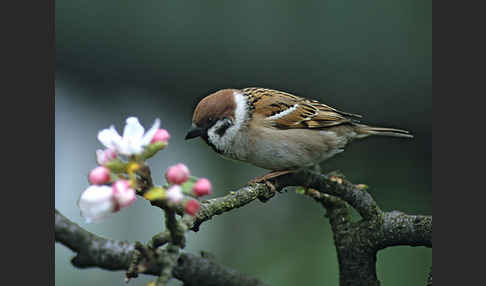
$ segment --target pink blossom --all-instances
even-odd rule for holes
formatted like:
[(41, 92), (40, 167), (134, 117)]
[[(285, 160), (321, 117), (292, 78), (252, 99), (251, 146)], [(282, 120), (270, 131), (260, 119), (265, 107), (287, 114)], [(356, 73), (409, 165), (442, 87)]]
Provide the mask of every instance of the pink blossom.
[(184, 197), (183, 193), (182, 192), (182, 188), (178, 185), (174, 185), (170, 187), (167, 192), (167, 198), (170, 202), (174, 203), (178, 203), (182, 201)]
[(186, 202), (185, 208), (185, 212), (193, 216), (199, 211), (200, 205), (198, 201), (194, 199), (191, 199)]
[(154, 135), (150, 143), (161, 142), (168, 142), (171, 137), (169, 132), (167, 130), (163, 129), (158, 129)]
[(187, 166), (181, 163), (175, 165), (168, 168), (166, 172), (165, 176), (167, 180), (170, 184), (181, 184), (187, 181), (190, 175), (190, 172)]
[(209, 180), (205, 178), (200, 178), (195, 184), (193, 188), (194, 193), (198, 196), (202, 196), (211, 194), (212, 187), (210, 182)]
[(130, 187), (130, 185), (129, 181), (121, 179), (113, 183), (112, 187), (114, 199), (118, 210), (122, 208), (126, 207), (132, 204), (136, 199), (136, 195), (134, 189)]
[(106, 183), (110, 181), (110, 170), (107, 168), (102, 166), (98, 166), (91, 171), (88, 177), (89, 182), (92, 184), (97, 185), (101, 185)]
[(108, 148), (104, 150), (99, 149), (97, 150), (96, 151), (97, 159), (97, 163), (100, 165), (104, 165), (111, 160), (115, 159), (117, 157), (117, 153), (116, 150)]

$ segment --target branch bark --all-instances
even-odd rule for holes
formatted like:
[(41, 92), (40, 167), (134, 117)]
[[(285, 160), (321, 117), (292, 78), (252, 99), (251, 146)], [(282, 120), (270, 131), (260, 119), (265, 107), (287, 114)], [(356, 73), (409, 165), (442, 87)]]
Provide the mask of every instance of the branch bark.
[[(337, 252), (340, 272), (340, 285), (380, 285), (376, 275), (376, 256), (378, 251), (387, 247), (402, 245), (432, 247), (432, 216), (410, 215), (397, 211), (385, 212), (380, 209), (366, 188), (355, 185), (339, 176), (322, 174), (306, 170), (271, 179), (272, 189), (266, 184), (253, 184), (230, 193), (226, 196), (203, 201), (197, 215), (188, 220), (188, 227), (196, 232), (202, 224), (215, 216), (243, 206), (257, 199), (264, 202), (272, 198), (276, 192), (291, 186), (302, 186), (308, 188), (306, 194), (320, 202), (327, 211)], [(112, 270), (127, 269), (134, 248), (133, 244), (103, 239), (71, 225), (58, 228), (57, 223), (58, 214), (56, 212), (56, 239), (78, 253), (72, 263), (79, 267), (96, 266)], [(183, 252), (173, 272), (174, 277), (185, 281), (187, 285), (205, 285), (203, 280), (214, 285), (264, 285), (261, 281), (243, 275), (225, 268), (203, 258), (199, 258)], [(361, 215), (361, 220), (357, 222), (351, 221), (349, 206), (353, 207)], [(160, 267), (152, 264), (144, 273), (159, 275)], [(164, 235), (160, 235), (160, 242), (153, 240), (156, 244), (168, 240)], [(175, 211), (181, 216), (184, 212), (183, 208)], [(60, 218), (60, 225), (66, 221)], [(230, 284), (233, 280), (240, 284)], [(215, 284), (220, 280), (222, 284)], [(156, 202), (151, 203), (157, 207)]]
[[(85, 230), (78, 225), (72, 222), (55, 209), (55, 239), (78, 254), (71, 261), (73, 265), (80, 268), (97, 267), (108, 270), (128, 270), (130, 265), (131, 259), (135, 252), (135, 243), (120, 241), (106, 239), (91, 233)], [(229, 285), (262, 286), (267, 285), (257, 279), (220, 265), (213, 261), (187, 253), (181, 253), (176, 265), (173, 270), (173, 276), (178, 279), (184, 282), (186, 286), (196, 285), (207, 286)], [(161, 271), (161, 266), (154, 261), (150, 261), (146, 266), (146, 270), (142, 273), (159, 276)]]
[[(315, 173), (311, 171), (302, 171), (302, 172), (285, 176), (276, 182), (280, 188), (290, 185), (301, 185), (312, 189), (306, 193), (318, 201), (327, 209), (337, 253), (339, 265), (341, 286), (356, 285), (363, 285), (376, 286), (380, 284), (376, 274), (376, 257), (378, 251), (387, 247), (399, 245), (419, 246), (432, 247), (432, 217), (409, 215), (398, 211), (384, 212), (379, 208), (374, 200), (365, 188), (361, 188), (340, 177)], [(348, 209), (348, 204), (355, 208), (362, 218), (359, 222), (352, 222)]]

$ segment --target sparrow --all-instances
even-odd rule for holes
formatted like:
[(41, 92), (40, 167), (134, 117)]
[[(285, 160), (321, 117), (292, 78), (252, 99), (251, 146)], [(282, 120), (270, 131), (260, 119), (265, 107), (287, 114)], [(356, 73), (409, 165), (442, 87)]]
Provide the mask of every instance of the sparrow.
[(354, 140), (364, 138), (371, 135), (414, 138), (408, 131), (392, 128), (370, 126), (361, 123), (357, 120), (361, 115), (345, 112), (314, 100), (304, 98), (286, 92), (265, 88), (252, 87), (240, 89), (222, 89), (207, 96), (198, 103), (193, 113), (192, 125), (184, 139), (200, 137), (215, 151), (226, 158), (246, 162), (258, 167), (273, 171), (261, 179), (267, 179), (287, 173), (314, 166), (344, 151), (345, 146)]

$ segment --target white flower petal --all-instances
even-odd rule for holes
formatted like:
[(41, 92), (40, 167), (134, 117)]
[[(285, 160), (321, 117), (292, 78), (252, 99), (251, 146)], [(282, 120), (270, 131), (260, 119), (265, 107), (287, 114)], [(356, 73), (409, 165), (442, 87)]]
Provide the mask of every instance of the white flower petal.
[(120, 208), (123, 208), (131, 205), (136, 199), (136, 195), (134, 190), (130, 188), (128, 188), (128, 189), (115, 195), (115, 197), (116, 201)]
[(99, 149), (97, 150), (96, 151), (97, 163), (100, 165), (104, 165), (106, 163), (107, 159), (107, 157), (104, 151), (104, 150)]
[(118, 133), (113, 125), (110, 126), (110, 130), (112, 133), (112, 141), (115, 142), (120, 142), (122, 139), (121, 135)]
[(128, 145), (126, 141), (121, 141), (116, 144), (115, 143), (117, 152), (123, 155), (129, 156), (130, 154), (131, 156), (131, 150)]
[(102, 186), (92, 185), (83, 192), (78, 202), (78, 205), (81, 211), (81, 215), (85, 218), (88, 223), (93, 222), (98, 222), (109, 216), (113, 212), (115, 208), (115, 203), (113, 199), (113, 195), (112, 188), (108, 186)]
[(98, 165), (104, 165), (109, 161), (115, 159), (117, 156), (117, 152), (116, 150), (112, 148), (107, 148), (109, 149), (102, 150), (100, 149), (96, 150), (96, 156)]
[(126, 147), (125, 146), (127, 145), (125, 141), (121, 139), (121, 137), (120, 136), (120, 140), (115, 140), (112, 142), (114, 147), (112, 148), (114, 149), (119, 153), (125, 155), (129, 155), (131, 154), (126, 152), (128, 152)]
[[(159, 128), (160, 124), (160, 120), (157, 118), (151, 128), (144, 135), (145, 129), (140, 123), (137, 117), (130, 117), (126, 119), (126, 124), (123, 132), (123, 136), (120, 136), (113, 125), (108, 129), (101, 130), (98, 134), (98, 138), (101, 143), (108, 148), (113, 149), (119, 153), (128, 156), (136, 154), (142, 154), (144, 146), (148, 145)], [(98, 162), (106, 161), (109, 158), (104, 158), (100, 152), (97, 152), (97, 156)]]
[(168, 189), (167, 194), (167, 198), (170, 202), (177, 203), (182, 201), (184, 197), (182, 190), (182, 188), (178, 185), (174, 185)]
[(118, 148), (119, 153), (127, 156), (135, 154), (139, 154), (143, 152), (143, 148), (141, 144), (141, 140), (133, 140), (133, 138), (124, 138), (124, 139), (120, 144)]
[(104, 129), (99, 132), (97, 137), (98, 139), (105, 147), (109, 148), (113, 148), (117, 149), (114, 143), (118, 141), (121, 141), (121, 137), (113, 126), (112, 126), (108, 129)]
[(141, 125), (136, 117), (130, 117), (126, 119), (126, 124), (124, 128), (123, 135), (123, 140), (125, 140), (129, 138), (142, 138), (145, 130), (143, 126)]
[(132, 155), (133, 154), (137, 154), (137, 155), (142, 153), (144, 149), (143, 148), (143, 144), (142, 146), (141, 140), (136, 140), (135, 142), (131, 142), (130, 146)]
[(160, 119), (158, 118), (156, 118), (154, 123), (151, 128), (147, 131), (143, 137), (142, 141), (142, 145), (144, 146), (148, 145), (159, 128), (160, 126)]

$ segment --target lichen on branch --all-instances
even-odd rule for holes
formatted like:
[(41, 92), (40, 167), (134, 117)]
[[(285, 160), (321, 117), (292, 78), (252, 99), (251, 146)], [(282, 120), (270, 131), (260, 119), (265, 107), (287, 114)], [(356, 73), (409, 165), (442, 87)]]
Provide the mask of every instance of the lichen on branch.
[[(128, 270), (133, 256), (135, 253), (136, 244), (127, 242), (106, 239), (91, 233), (85, 230), (62, 215), (59, 211), (55, 210), (55, 240), (74, 251), (76, 255), (72, 261), (73, 265), (80, 268), (97, 267), (108, 270)], [(181, 252), (177, 260), (177, 263), (172, 270), (172, 275), (176, 278), (182, 281), (187, 285), (213, 286), (235, 286), (239, 285), (246, 286), (263, 286), (267, 284), (257, 279), (220, 265), (213, 261), (189, 253)], [(161, 267), (156, 260), (146, 261), (143, 273), (146, 274), (159, 276), (161, 272)], [(164, 255), (163, 250), (160, 249), (158, 255)]]
[[(333, 237), (337, 252), (340, 274), (340, 285), (380, 285), (376, 272), (376, 258), (378, 250), (398, 245), (402, 245), (432, 247), (432, 216), (410, 215), (397, 211), (385, 212), (381, 210), (365, 187), (354, 184), (335, 174), (322, 174), (306, 170), (288, 174), (270, 180), (269, 184), (253, 184), (231, 192), (225, 196), (202, 201), (198, 212), (193, 216), (184, 215), (185, 209), (181, 206), (174, 208), (175, 213), (181, 216), (185, 230), (197, 231), (204, 222), (224, 213), (246, 205), (257, 199), (265, 202), (287, 187), (296, 186), (304, 187), (304, 194), (319, 202), (326, 210), (333, 232)], [(131, 256), (136, 252), (134, 244), (107, 240), (96, 236), (66, 222), (66, 219), (56, 212), (56, 240), (66, 245), (78, 254), (72, 264), (81, 267), (95, 266), (112, 270), (129, 269)], [(218, 265), (211, 261), (182, 252), (172, 270), (172, 275), (190, 285), (263, 285), (263, 282)], [(155, 251), (152, 255), (167, 255), (160, 246), (176, 241), (182, 242), (170, 229), (175, 215), (167, 223), (169, 229), (154, 236), (148, 244), (148, 251)], [(156, 261), (146, 261), (142, 273), (160, 275), (161, 265)], [(361, 217), (360, 221), (352, 222), (349, 207), (355, 208)], [(159, 201), (151, 201), (152, 205), (163, 208), (163, 203)], [(208, 266), (212, 276), (208, 278)], [(240, 284), (230, 284), (236, 280)], [(96, 244), (98, 248), (91, 245)]]

